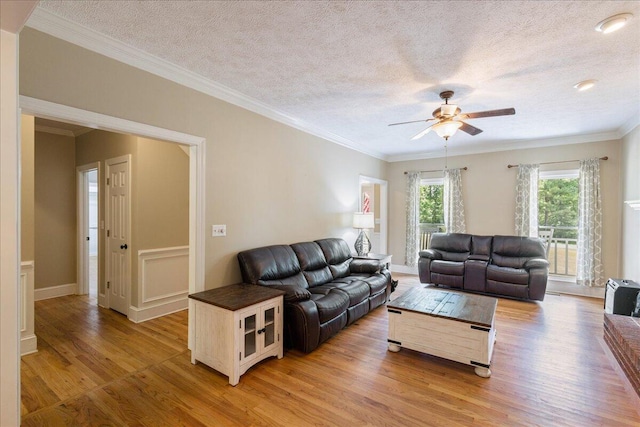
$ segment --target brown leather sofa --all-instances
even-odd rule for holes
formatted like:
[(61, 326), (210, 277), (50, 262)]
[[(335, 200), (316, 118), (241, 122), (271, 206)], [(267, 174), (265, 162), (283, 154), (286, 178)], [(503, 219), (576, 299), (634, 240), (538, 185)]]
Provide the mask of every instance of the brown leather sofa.
[(445, 286), (469, 291), (540, 301), (544, 299), (547, 283), (549, 263), (546, 258), (546, 252), (543, 239), (514, 236), (480, 236), (457, 233), (434, 233), (431, 238), (430, 249), (421, 252), (418, 264), (421, 282)]
[(353, 259), (348, 245), (343, 239), (331, 238), (309, 242), (263, 247), (240, 252), (238, 258), (244, 282), (277, 288), (285, 291), (284, 333), (285, 345), (307, 353), (315, 349), (323, 342), (373, 309), (381, 305), (388, 300), (391, 290), (391, 274), (379, 261)]

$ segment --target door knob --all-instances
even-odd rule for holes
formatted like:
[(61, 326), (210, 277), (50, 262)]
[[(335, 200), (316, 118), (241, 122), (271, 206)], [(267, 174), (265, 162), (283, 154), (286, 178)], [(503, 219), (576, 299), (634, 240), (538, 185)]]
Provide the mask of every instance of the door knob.
[(124, 244), (120, 246), (121, 249), (125, 249), (125, 251), (128, 247), (127, 244)]

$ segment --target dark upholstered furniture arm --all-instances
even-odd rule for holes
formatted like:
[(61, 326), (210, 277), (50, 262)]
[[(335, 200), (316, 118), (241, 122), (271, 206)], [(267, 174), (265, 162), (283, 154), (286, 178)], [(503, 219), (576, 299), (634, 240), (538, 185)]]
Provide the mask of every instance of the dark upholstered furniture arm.
[(296, 285), (286, 285), (269, 285), (268, 287), (281, 290), (287, 292), (284, 296), (284, 301), (290, 303), (309, 300), (311, 296), (310, 292), (306, 289)]
[(529, 299), (542, 301), (544, 299), (547, 285), (548, 273), (548, 269), (544, 268), (534, 268), (529, 271)]
[(438, 260), (443, 258), (441, 253), (438, 251), (434, 249), (426, 249), (428, 250), (420, 251), (419, 254), (421, 258), (427, 258), (435, 260)]
[(378, 260), (366, 259), (353, 259), (350, 264), (349, 267), (351, 273), (360, 273), (373, 274), (377, 273), (381, 270), (382, 264)]
[(473, 255), (469, 255), (468, 260), (475, 260), (488, 262), (490, 258), (488, 255), (477, 255), (471, 254)]
[(545, 269), (549, 267), (549, 262), (545, 259), (539, 258), (535, 258), (529, 260), (524, 263), (524, 267), (527, 271), (533, 268), (541, 268)]

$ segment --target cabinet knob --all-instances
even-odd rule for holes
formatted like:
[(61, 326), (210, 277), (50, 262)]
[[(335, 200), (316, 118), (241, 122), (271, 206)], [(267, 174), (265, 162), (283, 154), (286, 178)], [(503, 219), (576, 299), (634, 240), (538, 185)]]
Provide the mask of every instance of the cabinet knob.
[(265, 333), (266, 331), (266, 327), (258, 330), (257, 329), (257, 333), (260, 334)]

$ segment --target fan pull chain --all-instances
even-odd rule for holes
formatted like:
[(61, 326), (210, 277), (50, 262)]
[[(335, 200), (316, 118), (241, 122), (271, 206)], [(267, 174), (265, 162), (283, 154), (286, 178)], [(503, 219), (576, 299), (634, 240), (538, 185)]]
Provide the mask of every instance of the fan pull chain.
[(447, 142), (448, 144), (448, 139), (445, 139), (445, 170), (447, 169), (448, 159), (448, 149)]

